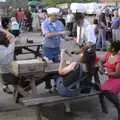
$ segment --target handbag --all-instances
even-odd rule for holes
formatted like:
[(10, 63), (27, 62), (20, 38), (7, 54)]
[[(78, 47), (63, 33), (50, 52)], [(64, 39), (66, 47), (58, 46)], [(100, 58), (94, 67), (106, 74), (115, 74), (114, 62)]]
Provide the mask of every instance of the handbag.
[(91, 83), (92, 77), (88, 72), (84, 72), (82, 69), (82, 67), (79, 63), (79, 65), (76, 65), (74, 70), (69, 73), (65, 76), (63, 78), (63, 85), (66, 87), (68, 87), (73, 84), (75, 85), (76, 84), (77, 85), (78, 83), (79, 87), (80, 93), (89, 93), (91, 89)]
[(78, 80), (79, 78), (81, 67), (80, 69), (81, 66), (80, 65), (76, 65), (74, 69), (75, 70), (73, 70), (65, 76), (63, 78), (63, 83), (65, 87), (67, 87)]

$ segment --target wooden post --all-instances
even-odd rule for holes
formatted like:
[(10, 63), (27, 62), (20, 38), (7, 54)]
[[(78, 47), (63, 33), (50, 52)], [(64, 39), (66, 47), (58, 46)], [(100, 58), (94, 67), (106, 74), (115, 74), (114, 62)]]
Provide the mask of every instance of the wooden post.
[(118, 1), (116, 0), (115, 2), (115, 6), (118, 7)]
[(37, 94), (37, 90), (35, 81), (32, 77), (30, 83), (31, 85), (32, 95), (34, 98)]
[(41, 111), (42, 107), (41, 106), (37, 106), (36, 110), (37, 120), (50, 120), (44, 116), (43, 115)]

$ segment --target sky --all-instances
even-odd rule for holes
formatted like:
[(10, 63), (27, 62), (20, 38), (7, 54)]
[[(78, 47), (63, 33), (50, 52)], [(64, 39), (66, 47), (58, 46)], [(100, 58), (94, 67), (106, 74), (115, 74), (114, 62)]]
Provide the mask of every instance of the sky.
[(6, 2), (6, 0), (0, 0), (0, 2)]

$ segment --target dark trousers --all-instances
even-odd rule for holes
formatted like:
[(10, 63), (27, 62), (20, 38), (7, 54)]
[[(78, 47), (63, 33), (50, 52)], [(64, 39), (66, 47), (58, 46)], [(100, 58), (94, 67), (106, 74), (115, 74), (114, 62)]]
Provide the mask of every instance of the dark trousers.
[(69, 32), (70, 30), (70, 36), (74, 35), (73, 34), (72, 32), (73, 28), (73, 23), (67, 23), (67, 28)]
[(104, 96), (114, 105), (117, 110), (118, 114), (118, 119), (116, 120), (120, 120), (120, 102), (118, 96), (110, 91), (104, 91), (103, 93), (102, 91), (102, 96)]
[(16, 37), (18, 37), (20, 33), (20, 30), (11, 30), (10, 32)]

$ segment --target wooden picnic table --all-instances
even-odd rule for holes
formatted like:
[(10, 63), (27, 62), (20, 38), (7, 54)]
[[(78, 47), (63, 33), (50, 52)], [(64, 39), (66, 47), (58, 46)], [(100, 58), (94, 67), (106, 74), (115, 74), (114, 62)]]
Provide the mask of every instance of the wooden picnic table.
[[(42, 43), (40, 42), (26, 43), (28, 42), (16, 42), (15, 47), (14, 59), (16, 60), (16, 56), (20, 54), (31, 54), (31, 53), (35, 55), (35, 58), (39, 57), (37, 56), (42, 57), (42, 55), (40, 51), (42, 47)], [(27, 50), (29, 52), (23, 52), (23, 50)]]
[[(37, 95), (37, 85), (38, 85), (47, 80), (51, 79), (54, 74), (56, 74), (58, 69), (59, 63), (54, 63), (50, 61), (47, 62), (43, 61), (40, 57), (39, 59), (25, 60), (21, 60), (13, 61), (12, 66), (12, 74), (18, 78), (17, 81), (17, 85), (15, 87), (15, 91), (16, 91), (18, 95), (19, 93), (24, 97), (28, 96), (30, 89), (31, 91), (30, 97), (31, 96), (33, 97)], [(15, 98), (16, 99), (17, 99), (16, 95)]]
[[(29, 107), (30, 106), (36, 106), (36, 113), (39, 120), (43, 120), (40, 117), (42, 116), (41, 111), (42, 107), (47, 106), (56, 104), (63, 103), (63, 104), (69, 102), (69, 103), (78, 101), (82, 99), (82, 98), (86, 98), (88, 97), (97, 95), (99, 99), (102, 109), (102, 111), (107, 112), (106, 104), (105, 104), (104, 100), (101, 95), (100, 92), (101, 91), (91, 91), (90, 93), (86, 94), (87, 93), (82, 93), (78, 96), (74, 97), (62, 97), (58, 95), (53, 96), (53, 95), (48, 96), (48, 95), (44, 97), (44, 94), (43, 96), (39, 96), (39, 94), (37, 91), (37, 85), (38, 85), (47, 80), (51, 79), (53, 75), (57, 73), (58, 68), (59, 64), (51, 63), (51, 62), (46, 63), (46, 62), (39, 59), (34, 59), (36, 60), (24, 60), (14, 61), (13, 67), (13, 74), (18, 77), (18, 83), (15, 88), (17, 94), (15, 95), (23, 94), (21, 95), (25, 98), (21, 99), (20, 98), (20, 102), (24, 105)], [(27, 81), (28, 79), (29, 84), (30, 85), (25, 86), (21, 84), (24, 84), (24, 81)], [(15, 100), (19, 100), (19, 97), (17, 96), (15, 96)], [(27, 79), (24, 79), (25, 76)], [(31, 90), (31, 94), (29, 94), (30, 92)], [(76, 60), (76, 57), (75, 58)]]

